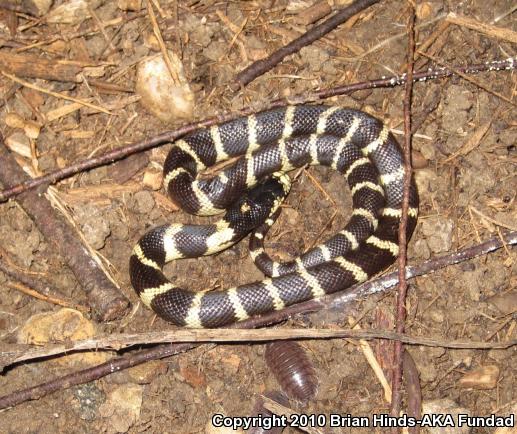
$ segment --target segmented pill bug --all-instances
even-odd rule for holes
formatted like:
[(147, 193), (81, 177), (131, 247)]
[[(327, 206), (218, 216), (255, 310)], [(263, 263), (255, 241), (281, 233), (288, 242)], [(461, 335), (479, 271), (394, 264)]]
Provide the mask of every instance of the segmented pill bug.
[[(272, 417), (273, 413), (269, 410), (264, 407), (264, 401), (262, 396), (258, 396), (252, 411), (252, 418), (260, 415), (266, 420), (271, 417)], [(267, 425), (250, 428), (247, 432), (249, 434), (281, 434), (284, 427), (282, 426), (271, 427), (270, 429), (266, 429)], [(285, 406), (289, 404), (287, 396), (283, 392), (277, 391), (270, 391), (263, 395)]]
[(313, 365), (303, 348), (297, 343), (293, 341), (279, 341), (266, 344), (265, 357), (266, 363), (275, 377), (282, 389), (289, 398), (302, 402), (306, 402), (313, 398), (317, 393), (319, 382)]

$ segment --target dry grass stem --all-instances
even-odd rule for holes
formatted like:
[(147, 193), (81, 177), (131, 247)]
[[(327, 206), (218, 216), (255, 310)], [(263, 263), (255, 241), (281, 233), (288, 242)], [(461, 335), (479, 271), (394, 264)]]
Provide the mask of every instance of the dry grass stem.
[(59, 99), (62, 99), (74, 102), (93, 109), (106, 114), (112, 114), (110, 111), (100, 106), (91, 103), (87, 101), (72, 97), (45, 89), (33, 84), (32, 84), (4, 71), (0, 71), (4, 76), (17, 83), (23, 86), (43, 93), (49, 95), (53, 96)]

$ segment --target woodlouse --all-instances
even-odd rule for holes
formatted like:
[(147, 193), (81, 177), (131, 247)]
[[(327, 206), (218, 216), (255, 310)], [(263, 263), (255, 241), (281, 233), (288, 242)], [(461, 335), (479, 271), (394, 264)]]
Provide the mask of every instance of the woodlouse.
[(297, 343), (293, 341), (279, 341), (266, 344), (265, 357), (266, 362), (282, 389), (288, 397), (301, 402), (306, 402), (313, 398), (317, 393), (319, 382), (313, 365), (303, 348)]

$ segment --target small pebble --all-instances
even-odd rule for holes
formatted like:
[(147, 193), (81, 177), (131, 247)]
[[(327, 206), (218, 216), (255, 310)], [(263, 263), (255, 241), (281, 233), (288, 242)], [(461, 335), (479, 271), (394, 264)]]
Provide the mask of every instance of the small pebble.
[(496, 295), (488, 299), (488, 303), (494, 306), (505, 315), (509, 315), (516, 311), (517, 311), (517, 292), (513, 291), (514, 292), (508, 292), (501, 294)]
[(80, 385), (73, 389), (73, 394), (78, 401), (74, 403), (81, 419), (91, 421), (95, 420), (99, 406), (105, 401), (106, 397), (103, 391), (99, 389), (93, 382)]
[(76, 208), (76, 214), (81, 224), (81, 230), (87, 241), (91, 247), (98, 250), (104, 247), (107, 238), (111, 232), (109, 221), (102, 212), (92, 205), (87, 204)]
[(454, 224), (452, 220), (441, 216), (437, 216), (428, 219), (424, 219), (422, 223), (422, 233), (426, 236), (428, 245), (432, 252), (437, 253), (449, 251), (452, 245), (452, 239)]
[(419, 239), (415, 241), (415, 242), (412, 246), (412, 253), (417, 257), (426, 260), (430, 258), (431, 254), (429, 247), (426, 240), (424, 239)]
[(141, 214), (149, 214), (154, 207), (155, 203), (154, 199), (151, 193), (147, 191), (140, 191), (134, 194), (135, 206), (134, 210)]
[(142, 404), (143, 394), (143, 387), (139, 385), (129, 384), (116, 386), (114, 390), (110, 392), (106, 401), (99, 409), (99, 412), (102, 417), (107, 418), (112, 432), (125, 433), (138, 421)]
[(159, 190), (162, 186), (163, 176), (162, 172), (155, 169), (148, 169), (144, 171), (143, 180), (143, 185), (155, 191)]

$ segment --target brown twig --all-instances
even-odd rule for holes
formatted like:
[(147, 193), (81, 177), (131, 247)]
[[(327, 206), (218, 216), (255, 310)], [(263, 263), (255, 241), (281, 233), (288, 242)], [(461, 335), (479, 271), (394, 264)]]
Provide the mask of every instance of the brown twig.
[(99, 17), (95, 11), (95, 9), (90, 5), (88, 5), (88, 11), (91, 16), (96, 24), (97, 27), (105, 40), (106, 44), (109, 46), (112, 51), (112, 52), (116, 52), (117, 50), (112, 41), (112, 37), (109, 36), (107, 32), (104, 24)]
[[(412, 177), (411, 158), (411, 107), (413, 80), (413, 72), (415, 45), (414, 24), (415, 26), (415, 12), (414, 7), (409, 1), (408, 43), (407, 62), (407, 73), (408, 79), (405, 87), (404, 108), (404, 122), (405, 140), (403, 152), (404, 152), (404, 164), (405, 168), (404, 183), (402, 206), (402, 214), (399, 232), (399, 258), (398, 262), (399, 278), (399, 287), (396, 299), (396, 329), (398, 333), (404, 333), (405, 327), (406, 311), (405, 307), (407, 290), (407, 283), (405, 273), (407, 257), (407, 231), (409, 200), (409, 195)], [(401, 396), (400, 392), (402, 376), (402, 365), (403, 347), (401, 341), (395, 342), (392, 381), (392, 395), (390, 412), (392, 416), (398, 417), (401, 405)]]
[(337, 329), (271, 329), (175, 329), (160, 331), (111, 335), (104, 336), (64, 343), (53, 343), (40, 347), (15, 345), (11, 347), (7, 345), (0, 352), (0, 371), (6, 367), (24, 361), (38, 359), (72, 352), (90, 350), (120, 350), (124, 348), (149, 344), (177, 343), (236, 342), (260, 342), (276, 340), (307, 339), (322, 339), (345, 338), (370, 340), (375, 339), (382, 339), (398, 341), (409, 344), (436, 347), (463, 349), (505, 349), (517, 344), (517, 340), (498, 342), (448, 341), (424, 337), (415, 337), (387, 330)]
[(41, 87), (28, 82), (17, 77), (4, 71), (0, 70), (0, 73), (11, 80), (23, 86), (37, 91), (43, 93), (50, 95), (59, 99), (62, 99), (78, 103), (82, 105), (103, 113), (111, 115), (112, 113), (108, 110), (100, 106), (90, 103), (87, 101), (69, 96), (62, 93), (59, 93), (45, 89)]
[[(250, 107), (242, 110), (237, 114), (229, 113), (188, 124), (173, 131), (168, 131), (149, 139), (145, 139), (128, 146), (120, 147), (100, 156), (87, 159), (68, 167), (64, 168), (0, 191), (0, 203), (23, 192), (44, 184), (53, 184), (72, 175), (120, 160), (130, 155), (153, 148), (167, 142), (172, 141), (200, 127), (207, 127), (222, 122), (228, 121), (237, 117), (250, 114), (255, 111)], [(309, 95), (291, 97), (287, 99), (277, 99), (268, 104), (268, 108), (280, 107), (286, 104), (298, 104), (314, 102), (335, 96), (347, 94), (364, 89), (393, 87), (404, 85), (406, 81), (406, 74), (365, 81), (333, 88), (322, 89)], [(510, 59), (453, 68), (464, 73), (471, 74), (487, 71), (512, 70), (516, 68), (517, 64), (514, 58)], [(443, 67), (432, 70), (419, 71), (413, 75), (413, 81), (425, 81), (450, 76), (453, 72)]]
[[(76, 233), (72, 229), (54, 209), (48, 200), (37, 191), (31, 191), (19, 196), (16, 200), (32, 220), (45, 238), (67, 263), (88, 297), (89, 304), (100, 319), (105, 321), (117, 318), (124, 313), (128, 305), (128, 301), (108, 278), (97, 263), (88, 254), (86, 249), (79, 240)], [(28, 177), (4, 144), (0, 135), (0, 183), (8, 187), (25, 182)]]
[(436, 57), (418, 50), (419, 54), (432, 60), (439, 65), (448, 69), (452, 71), (457, 75), (461, 77), (465, 80), (473, 84), (491, 94), (514, 106), (517, 106), (517, 104), (509, 98), (499, 92), (493, 90), (486, 84), (474, 79), (463, 72), (452, 67), (443, 62)]
[(163, 59), (171, 76), (172, 80), (176, 83), (179, 83), (180, 81), (178, 74), (173, 66), (166, 47), (154, 12), (152, 5), (150, 0), (147, 0), (147, 8), (149, 19), (150, 19), (154, 34), (158, 42)]
[[(189, 344), (164, 344), (153, 348), (144, 350), (115, 359), (100, 365), (70, 374), (30, 388), (16, 391), (0, 398), (0, 409), (13, 406), (26, 401), (40, 398), (50, 393), (76, 385), (86, 383), (103, 377), (115, 372), (149, 361), (164, 358), (193, 348), (197, 345)], [(320, 299), (298, 304), (281, 311), (248, 320), (235, 326), (242, 328), (253, 328), (279, 322), (297, 313), (315, 311), (326, 308), (337, 308), (342, 309), (343, 305), (359, 297), (385, 290), (398, 284), (398, 272), (394, 272), (387, 275), (351, 288), (344, 293), (325, 296)], [(504, 245), (512, 245), (517, 244), (517, 230), (503, 235), (502, 239), (497, 236), (479, 244), (451, 254), (429, 260), (417, 266), (410, 266), (406, 268), (406, 278), (420, 276), (447, 266), (471, 259), (477, 256), (486, 254), (500, 248)]]
[(460, 16), (450, 12), (447, 16), (446, 20), (451, 23), (477, 31), (487, 36), (510, 42), (510, 43), (517, 44), (517, 33), (508, 28), (502, 28), (494, 26), (493, 25), (484, 23), (472, 18)]
[(0, 397), (0, 409), (11, 407), (26, 401), (38, 399), (46, 395), (55, 391), (69, 388), (75, 385), (87, 383), (103, 377), (115, 372), (133, 367), (148, 361), (155, 360), (170, 356), (192, 349), (196, 345), (188, 344), (171, 344), (167, 345), (161, 345), (157, 347), (120, 357), (102, 364), (66, 375), (36, 386), (14, 392), (8, 395)]
[[(1, 271), (8, 276), (20, 282), (19, 284), (15, 283), (7, 284), (7, 285), (28, 295), (50, 303), (79, 310), (83, 312), (87, 312), (90, 310), (87, 307), (61, 299), (61, 298), (48, 293), (49, 285), (40, 279), (35, 279), (28, 276), (26, 274), (13, 269), (5, 264), (0, 259), (0, 271)], [(4, 260), (2, 253), (0, 250), (0, 258)]]
[(75, 303), (64, 300), (55, 296), (43, 294), (23, 284), (19, 283), (11, 282), (7, 282), (6, 286), (21, 292), (25, 294), (48, 303), (67, 308), (71, 308), (79, 311), (85, 313), (90, 313), (90, 308), (85, 306), (79, 305)]
[(370, 6), (380, 1), (378, 0), (357, 0), (349, 6), (341, 10), (331, 17), (322, 23), (315, 26), (307, 32), (276, 51), (266, 58), (258, 61), (252, 64), (236, 75), (236, 80), (241, 86), (245, 86), (259, 76), (270, 70), (279, 63), (287, 56), (296, 53), (302, 48), (314, 42), (333, 30), (353, 16)]

